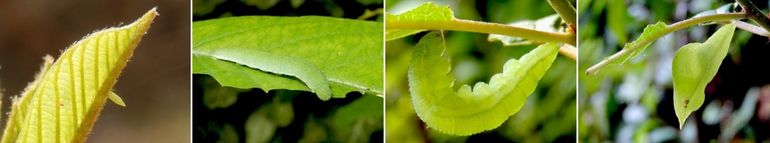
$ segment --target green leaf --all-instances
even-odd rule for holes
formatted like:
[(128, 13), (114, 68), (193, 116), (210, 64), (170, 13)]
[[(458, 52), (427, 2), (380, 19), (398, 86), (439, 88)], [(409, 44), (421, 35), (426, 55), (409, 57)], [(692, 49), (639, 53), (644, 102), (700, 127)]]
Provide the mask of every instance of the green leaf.
[(386, 33), (386, 41), (389, 41), (399, 39), (408, 36), (427, 30), (423, 29), (414, 30), (410, 29), (409, 30), (403, 29), (390, 29), (385, 31)]
[(340, 142), (364, 142), (368, 141), (372, 133), (383, 128), (383, 98), (372, 96), (363, 96), (340, 108), (332, 115), (334, 131), (336, 132), (339, 139), (345, 139)]
[(413, 105), (418, 117), (430, 127), (442, 132), (455, 135), (469, 135), (496, 128), (523, 106), (528, 96), (533, 93), (539, 81), (546, 72), (556, 57), (559, 46), (551, 43), (544, 44), (524, 55), (520, 60), (512, 59), (504, 64), (502, 73), (493, 76), (488, 83), (476, 83), (473, 88), (467, 85), (462, 85), (456, 92), (454, 85), (455, 80), (451, 73), (451, 65), (443, 38), (437, 33), (429, 33), (422, 38), (414, 50), (412, 59), (408, 74), (410, 91)]
[(628, 13), (627, 5), (625, 4), (625, 0), (616, 0), (612, 1), (607, 1), (607, 25), (609, 29), (616, 37), (622, 44), (628, 41), (626, 29), (626, 25), (630, 19)]
[(357, 120), (362, 118), (377, 119), (382, 119), (383, 103), (383, 98), (379, 98), (371, 96), (363, 96), (348, 104), (342, 107), (335, 112), (332, 118), (334, 119), (334, 125), (339, 129), (345, 129), (351, 126)]
[(55, 62), (51, 56), (46, 56), (40, 73), (36, 76), (36, 80), (30, 83), (20, 97), (14, 99), (11, 112), (4, 133), (2, 142), (84, 142), (94, 124), (106, 101), (109, 97), (119, 105), (125, 105), (119, 97), (111, 91), (121, 71), (126, 65), (133, 52), (157, 15), (154, 7), (133, 23), (123, 27), (105, 29), (88, 35), (65, 50)]
[[(653, 35), (658, 35), (663, 33), (666, 31), (664, 31), (667, 26), (665, 23), (661, 22), (657, 22), (656, 24), (648, 25), (645, 27), (642, 33), (634, 42), (628, 43), (625, 45), (623, 50), (633, 50), (630, 53), (622, 55), (621, 57), (617, 59), (615, 63), (622, 64), (635, 57), (644, 51), (655, 39), (651, 39), (655, 37), (657, 37)], [(644, 45), (638, 48), (634, 49), (630, 49), (627, 47), (631, 47), (639, 45), (640, 44), (644, 44)], [(645, 42), (648, 41), (650, 42)]]
[[(218, 143), (230, 143), (239, 142), (239, 134), (235, 127), (234, 128), (232, 124), (226, 123), (220, 129), (218, 132), (219, 139), (218, 137), (217, 142)], [(265, 132), (266, 134), (268, 130), (264, 130)], [(272, 132), (268, 132), (271, 133), (272, 135)]]
[(705, 88), (716, 74), (729, 49), (731, 40), (733, 36), (735, 24), (728, 24), (719, 29), (707, 40), (703, 43), (691, 43), (684, 46), (678, 50), (675, 54), (672, 65), (672, 71), (674, 91), (674, 109), (679, 121), (681, 129), (688, 116), (693, 112), (700, 108), (704, 101), (705, 92)]
[(330, 97), (343, 97), (348, 93), (354, 91), (382, 95), (382, 28), (382, 23), (366, 21), (314, 16), (292, 17), (252, 16), (225, 18), (193, 22), (193, 73), (212, 75), (221, 85), (243, 89), (254, 88), (260, 88), (266, 91), (277, 89), (300, 90), (313, 92), (318, 94), (319, 98), (326, 100)]
[(247, 5), (254, 6), (261, 10), (266, 10), (271, 8), (277, 4), (280, 0), (239, 0), (242, 2)]
[(215, 58), (215, 60), (222, 60), (229, 61), (266, 72), (291, 76), (295, 77), (305, 83), (310, 89), (310, 91), (316, 93), (321, 100), (328, 100), (331, 96), (331, 89), (329, 88), (329, 84), (323, 73), (311, 63), (299, 58), (259, 51), (250, 48), (232, 47), (215, 47), (211, 48), (197, 48), (194, 54)]
[[(443, 21), (450, 21), (454, 18), (453, 13), (448, 6), (440, 6), (435, 4), (431, 2), (426, 2), (428, 3), (424, 3), (418, 7), (398, 15), (388, 14), (386, 16), (386, 23), (393, 23), (395, 22), (407, 24), (412, 23), (421, 23)], [(397, 39), (401, 38), (418, 33), (426, 29), (387, 29), (386, 32), (386, 40), (388, 41)]]
[(238, 94), (242, 92), (246, 92), (248, 90), (234, 88), (230, 87), (224, 87), (220, 85), (213, 79), (208, 77), (194, 82), (199, 83), (204, 87), (203, 96), (203, 103), (207, 108), (211, 110), (219, 108), (226, 108), (230, 106), (236, 102), (238, 98)]
[(246, 134), (246, 143), (265, 143), (269, 142), (274, 135), (277, 128), (277, 125), (267, 117), (265, 116), (263, 112), (255, 111), (248, 118), (245, 123), (244, 127)]
[(304, 2), (304, 0), (290, 0), (291, 6), (296, 9), (297, 8), (299, 8)]

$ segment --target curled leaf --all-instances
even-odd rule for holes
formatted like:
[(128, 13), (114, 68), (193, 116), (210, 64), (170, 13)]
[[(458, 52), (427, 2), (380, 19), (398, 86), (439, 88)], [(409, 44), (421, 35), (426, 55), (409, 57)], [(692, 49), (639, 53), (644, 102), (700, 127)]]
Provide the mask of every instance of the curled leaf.
[(496, 74), (490, 79), (489, 83), (477, 83), (472, 87), (464, 84), (455, 91), (454, 84), (455, 79), (451, 73), (451, 64), (443, 38), (437, 33), (429, 33), (422, 38), (415, 48), (408, 73), (410, 91), (414, 108), (419, 118), (432, 128), (444, 133), (456, 135), (469, 135), (498, 127), (508, 118), (520, 110), (529, 95), (533, 93), (539, 81), (552, 64), (558, 52), (559, 46), (552, 43), (543, 44), (519, 59), (511, 59), (504, 64), (502, 73)]
[(728, 51), (735, 27), (735, 24), (728, 24), (718, 30), (703, 43), (691, 43), (684, 46), (678, 50), (675, 54), (672, 65), (672, 70), (674, 93), (674, 107), (677, 118), (678, 117), (681, 129), (688, 116), (693, 112), (700, 108), (704, 101), (705, 91), (706, 86), (713, 78), (716, 74), (720, 66)]

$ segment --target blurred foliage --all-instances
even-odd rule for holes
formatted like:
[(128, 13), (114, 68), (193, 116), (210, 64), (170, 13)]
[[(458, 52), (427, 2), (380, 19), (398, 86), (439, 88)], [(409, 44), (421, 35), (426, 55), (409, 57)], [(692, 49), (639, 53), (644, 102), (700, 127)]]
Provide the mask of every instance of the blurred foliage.
[[(502, 125), (496, 129), (465, 137), (446, 135), (426, 127), (416, 115), (413, 109), (408, 88), (407, 71), (413, 48), (417, 42), (427, 32), (423, 32), (412, 36), (386, 42), (386, 129), (386, 137), (388, 142), (566, 142), (571, 142), (575, 140), (575, 103), (576, 66), (575, 61), (559, 55), (556, 60), (540, 82), (536, 90), (520, 111), (512, 116)], [(487, 42), (488, 34), (451, 31), (444, 31), (448, 53), (450, 53), (456, 84), (471, 84), (482, 81), (486, 82), (493, 74), (501, 72), (503, 63), (512, 58), (519, 58), (538, 45), (505, 46), (500, 41)], [(450, 1), (432, 1), (439, 5), (449, 5), (457, 18), (500, 23), (510, 23), (528, 20), (535, 20), (555, 13), (550, 7), (546, 1), (530, 0), (496, 0), (482, 1), (460, 0)], [(386, 0), (387, 13), (398, 14), (414, 8), (427, 1), (423, 0)]]
[[(670, 34), (658, 39), (636, 57), (622, 65), (614, 64), (606, 66), (597, 75), (589, 76), (584, 73), (587, 68), (620, 50), (625, 43), (638, 38), (646, 25), (662, 22), (669, 24), (684, 20), (704, 11), (716, 9), (723, 5), (733, 3), (729, 0), (710, 0), (688, 1), (664, 0), (627, 0), (615, 1), (593, 0), (582, 0), (578, 2), (579, 14), (579, 80), (578, 101), (579, 135), (580, 141), (591, 142), (669, 142), (673, 141), (684, 142), (759, 142), (768, 141), (770, 122), (767, 117), (770, 112), (767, 108), (770, 101), (755, 100), (759, 103), (744, 102), (754, 100), (749, 91), (751, 87), (762, 87), (762, 90), (770, 90), (770, 69), (765, 68), (770, 58), (762, 54), (770, 53), (767, 37), (758, 36), (741, 30), (736, 30), (728, 57), (724, 59), (717, 74), (706, 88), (704, 105), (690, 116), (684, 129), (678, 131), (678, 120), (674, 112), (671, 66), (675, 51), (687, 43), (704, 42), (720, 25), (701, 25), (692, 27)], [(753, 1), (761, 8), (767, 10), (768, 1)], [(759, 93), (759, 98), (769, 98), (770, 93)], [(745, 104), (756, 104), (759, 106), (740, 106)], [(742, 109), (733, 109), (739, 105)], [(743, 110), (756, 111), (752, 113)]]
[[(205, 142), (246, 142), (250, 143), (277, 142), (382, 142), (383, 129), (383, 98), (372, 95), (363, 95), (357, 92), (348, 93), (345, 98), (336, 98), (321, 102), (313, 93), (301, 91), (284, 90), (242, 89), (223, 87), (208, 75), (193, 75), (193, 135), (193, 140)], [(354, 1), (334, 0), (193, 0), (193, 21), (224, 17), (250, 15), (294, 16), (309, 15), (318, 15), (356, 19), (357, 18), (376, 21), (382, 21), (381, 9), (383, 2), (379, 0), (360, 0)]]

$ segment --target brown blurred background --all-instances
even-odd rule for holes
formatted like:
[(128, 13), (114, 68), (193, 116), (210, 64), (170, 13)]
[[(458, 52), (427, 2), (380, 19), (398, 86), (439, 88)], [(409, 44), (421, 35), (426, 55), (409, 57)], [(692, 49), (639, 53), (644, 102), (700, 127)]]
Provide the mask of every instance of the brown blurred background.
[[(189, 1), (181, 0), (146, 1), (116, 1), (82, 0), (67, 1), (53, 0), (0, 0), (0, 68), (0, 84), (4, 90), (2, 113), (7, 113), (10, 105), (9, 96), (18, 94), (32, 80), (42, 62), (42, 57), (47, 54), (58, 57), (63, 49), (87, 34), (108, 27), (120, 26), (131, 22), (156, 5), (160, 15), (145, 36), (118, 80), (115, 90), (124, 100), (128, 107), (123, 108), (111, 103), (107, 103), (87, 142), (110, 142), (114, 143), (125, 142), (189, 142), (190, 136), (189, 104), (190, 98), (189, 81), (190, 73), (189, 54), (190, 16)], [(2, 122), (0, 126), (4, 129), (6, 114), (2, 114)]]

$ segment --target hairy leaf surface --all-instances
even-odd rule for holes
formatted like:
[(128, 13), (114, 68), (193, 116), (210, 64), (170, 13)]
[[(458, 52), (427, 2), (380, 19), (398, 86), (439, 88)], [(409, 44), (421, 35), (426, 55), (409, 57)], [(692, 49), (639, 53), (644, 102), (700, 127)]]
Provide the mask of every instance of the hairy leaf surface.
[(326, 17), (313, 16), (291, 17), (257, 16), (244, 16), (193, 22), (193, 73), (212, 75), (221, 85), (243, 89), (254, 88), (260, 88), (267, 91), (274, 89), (302, 90), (316, 93), (320, 98), (325, 100), (331, 97), (343, 97), (348, 93), (354, 91), (382, 96), (382, 54), (383, 48), (382, 41), (382, 23)]
[(105, 29), (91, 34), (67, 48), (55, 62), (51, 56), (46, 57), (40, 73), (36, 76), (36, 80), (30, 83), (19, 98), (14, 98), (12, 109), (4, 133), (2, 142), (84, 142), (103, 107), (105, 101), (109, 98), (119, 105), (125, 106), (121, 99), (111, 91), (116, 82), (117, 77), (125, 66), (143, 36), (147, 31), (157, 14), (154, 8), (133, 23), (123, 27)]
[(716, 74), (729, 49), (731, 40), (734, 32), (735, 24), (728, 24), (719, 29), (707, 40), (703, 43), (691, 43), (684, 46), (678, 50), (675, 54), (672, 65), (672, 71), (674, 91), (674, 108), (680, 124), (680, 130), (688, 116), (693, 112), (700, 108), (704, 101), (705, 91), (706, 86), (713, 78)]
[(505, 63), (502, 72), (493, 76), (488, 83), (477, 83), (472, 87), (464, 84), (455, 91), (454, 83), (455, 79), (451, 73), (451, 62), (445, 48), (446, 46), (442, 37), (437, 33), (430, 33), (422, 38), (415, 48), (408, 74), (410, 91), (413, 105), (417, 114), (428, 126), (444, 133), (456, 135), (469, 135), (496, 128), (512, 115), (520, 110), (529, 95), (533, 93), (539, 81), (549, 68), (556, 57), (559, 46), (551, 43), (544, 44), (519, 59), (511, 59)]

